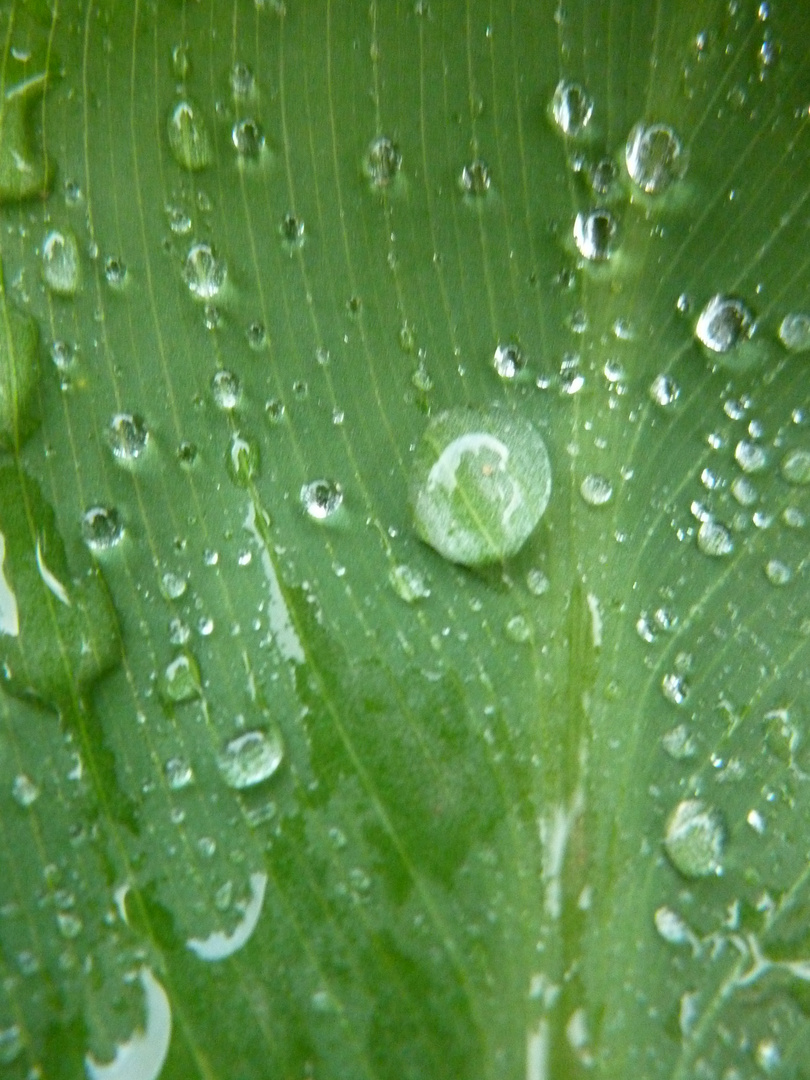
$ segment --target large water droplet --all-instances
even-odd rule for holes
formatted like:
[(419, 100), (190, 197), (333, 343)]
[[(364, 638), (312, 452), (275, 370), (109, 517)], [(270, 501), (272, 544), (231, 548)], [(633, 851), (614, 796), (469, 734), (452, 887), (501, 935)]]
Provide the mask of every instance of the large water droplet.
[(80, 269), (78, 245), (73, 232), (66, 230), (51, 230), (44, 239), (42, 251), (42, 273), (46, 284), (53, 293), (66, 297), (73, 296), (79, 287), (80, 277)]
[(590, 211), (577, 213), (574, 225), (574, 239), (580, 254), (590, 261), (606, 261), (613, 253), (617, 227), (615, 219), (611, 212), (603, 208), (598, 208)]
[(680, 802), (670, 816), (665, 827), (664, 848), (671, 862), (682, 875), (688, 878), (697, 878), (721, 874), (725, 840), (725, 829), (719, 813), (699, 799), (689, 799)]
[(664, 191), (683, 174), (686, 164), (685, 155), (679, 138), (672, 128), (663, 124), (646, 125), (638, 122), (630, 131), (625, 148), (625, 158), (628, 173), (635, 184), (648, 194), (658, 194)]
[(581, 85), (562, 79), (556, 86), (552, 100), (552, 114), (555, 122), (564, 135), (575, 137), (581, 134), (590, 122), (593, 112), (594, 102)]
[(274, 727), (267, 731), (255, 730), (247, 732), (229, 741), (220, 755), (218, 761), (219, 768), (225, 782), (229, 787), (240, 790), (252, 787), (270, 778), (280, 766), (283, 756), (283, 744), (280, 731)]
[(728, 529), (723, 525), (709, 517), (702, 521), (697, 534), (697, 546), (704, 554), (714, 557), (722, 557), (730, 555), (734, 548), (733, 539)]
[(363, 162), (363, 171), (372, 186), (379, 189), (389, 186), (401, 170), (402, 156), (396, 143), (386, 136), (380, 136), (372, 141), (367, 149)]
[(790, 352), (805, 352), (810, 350), (810, 315), (803, 313), (791, 313), (784, 317), (779, 328), (778, 335), (782, 343)]
[(186, 259), (183, 275), (190, 291), (196, 298), (207, 301), (217, 297), (225, 282), (227, 274), (226, 263), (218, 258), (212, 246), (205, 242), (192, 245)]
[(83, 539), (93, 553), (102, 553), (116, 546), (124, 536), (124, 525), (116, 508), (111, 508), (96, 506), (86, 511), (82, 518), (81, 526)]
[(211, 161), (211, 142), (206, 125), (198, 108), (186, 99), (176, 104), (169, 115), (167, 129), (170, 148), (178, 164), (189, 171), (198, 171), (204, 169)]
[(32, 149), (29, 130), (30, 107), (34, 99), (44, 91), (47, 75), (41, 73), (11, 87), (6, 86), (2, 106), (2, 138), (0, 142), (0, 203), (18, 202), (35, 196), (44, 197), (50, 188), (53, 175), (52, 162), (43, 149)]
[(318, 520), (324, 520), (334, 515), (340, 507), (343, 501), (343, 492), (340, 484), (326, 479), (321, 479), (313, 481), (302, 486), (300, 493), (301, 504), (309, 516)]
[(741, 440), (735, 448), (735, 459), (742, 470), (748, 474), (761, 472), (767, 467), (768, 461), (766, 450), (761, 446), (747, 440)]
[(495, 409), (489, 411), (453, 409), (432, 419), (417, 447), (411, 475), (410, 496), (417, 530), (422, 539), (451, 561), (469, 566), (501, 561), (517, 552), (535, 529), (548, 504), (551, 491), (551, 466), (544, 441), (531, 422)]
[(108, 431), (108, 439), (114, 456), (119, 460), (125, 462), (130, 462), (139, 458), (145, 452), (149, 438), (148, 430), (142, 418), (136, 414), (120, 413), (112, 417)]
[(753, 316), (741, 299), (716, 293), (708, 302), (702, 310), (697, 321), (695, 332), (697, 338), (706, 348), (716, 353), (727, 353), (742, 339), (750, 337), (754, 323)]
[(792, 484), (802, 486), (810, 484), (810, 450), (799, 448), (787, 453), (781, 462), (781, 472), (785, 480)]

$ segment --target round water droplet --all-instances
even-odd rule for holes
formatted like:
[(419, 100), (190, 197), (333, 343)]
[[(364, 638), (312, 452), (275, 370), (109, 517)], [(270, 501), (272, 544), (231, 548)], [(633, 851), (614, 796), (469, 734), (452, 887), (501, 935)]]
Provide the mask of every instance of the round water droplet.
[(264, 134), (258, 122), (251, 118), (246, 118), (236, 122), (232, 129), (232, 139), (233, 145), (240, 157), (254, 159), (258, 158), (265, 144)]
[(783, 586), (789, 583), (792, 577), (792, 571), (785, 563), (777, 559), (770, 559), (765, 566), (765, 572), (768, 579), (773, 585), (779, 586)]
[(184, 267), (183, 276), (192, 294), (202, 300), (210, 300), (218, 296), (226, 280), (227, 272), (225, 263), (217, 257), (213, 248), (207, 243), (195, 243), (189, 250)]
[(467, 196), (478, 197), (485, 195), (489, 190), (491, 185), (491, 175), (489, 167), (483, 159), (477, 158), (464, 166), (459, 181), (462, 192)]
[(549, 579), (545, 573), (538, 568), (534, 568), (528, 571), (526, 579), (527, 586), (530, 592), (535, 596), (541, 596), (548, 592), (550, 585)]
[(62, 340), (55, 340), (51, 347), (51, 357), (52, 361), (59, 371), (65, 372), (73, 365), (76, 354), (76, 350), (74, 346), (67, 342)]
[(186, 592), (188, 583), (187, 578), (183, 575), (168, 571), (161, 576), (161, 590), (164, 596), (170, 600), (175, 600), (181, 598)]
[(596, 507), (603, 506), (609, 502), (613, 494), (613, 488), (611, 482), (603, 476), (590, 474), (581, 481), (580, 490), (583, 499), (588, 505)]
[(259, 321), (254, 321), (247, 326), (246, 333), (246, 337), (250, 348), (258, 352), (267, 346), (268, 340), (265, 325)]
[(590, 122), (593, 112), (594, 102), (581, 85), (562, 79), (556, 86), (552, 100), (552, 112), (555, 123), (566, 136), (575, 137), (581, 134)]
[(686, 165), (685, 154), (680, 139), (672, 128), (663, 124), (646, 125), (638, 122), (630, 131), (625, 148), (625, 160), (628, 173), (633, 182), (647, 194), (658, 194), (664, 191), (683, 174)]
[(317, 520), (324, 520), (334, 515), (342, 505), (343, 499), (343, 492), (340, 484), (324, 479), (319, 479), (303, 485), (300, 492), (300, 500), (303, 507), (309, 516)]
[(233, 95), (238, 98), (245, 98), (250, 96), (255, 90), (255, 78), (252, 71), (248, 65), (243, 62), (235, 62), (232, 67), (229, 76), (230, 85)]
[(675, 672), (671, 672), (664, 675), (662, 679), (661, 687), (664, 697), (673, 704), (680, 705), (684, 703), (689, 693), (689, 687), (687, 682), (683, 675)]
[(664, 374), (660, 374), (653, 380), (649, 391), (651, 400), (663, 408), (667, 408), (673, 406), (676, 402), (679, 396), (680, 391), (678, 385), (672, 377)]
[(0, 1065), (10, 1065), (19, 1057), (27, 1043), (19, 1026), (14, 1024), (9, 1027), (0, 1029)]
[(742, 439), (735, 448), (735, 459), (742, 470), (748, 474), (761, 472), (767, 467), (768, 461), (767, 453), (763, 447), (755, 443)]
[(453, 409), (432, 419), (418, 445), (412, 468), (410, 495), (417, 530), (422, 539), (450, 561), (468, 566), (502, 561), (520, 550), (536, 527), (547, 506), (551, 492), (551, 467), (545, 443), (531, 422), (498, 410)]
[(237, 432), (232, 435), (226, 454), (226, 464), (229, 475), (235, 484), (241, 487), (246, 487), (259, 475), (260, 467), (260, 454), (259, 445), (255, 440), (248, 438)]
[(279, 227), (280, 234), (285, 245), (291, 250), (296, 250), (302, 248), (305, 238), (305, 224), (303, 220), (291, 213), (287, 213), (283, 217)]
[(674, 867), (686, 878), (697, 878), (722, 874), (722, 864), (725, 842), (725, 829), (719, 813), (699, 799), (687, 799), (678, 804), (666, 823), (664, 842), (665, 850)]
[(167, 784), (171, 790), (180, 790), (188, 786), (193, 782), (194, 778), (193, 768), (187, 760), (175, 756), (167, 761), (164, 768)]
[(176, 235), (181, 236), (188, 235), (192, 228), (192, 218), (180, 207), (168, 205), (166, 211), (168, 217), (170, 230)]
[(753, 506), (757, 501), (759, 496), (757, 490), (752, 482), (745, 476), (739, 476), (734, 478), (731, 485), (731, 492), (736, 501), (742, 506)]
[(803, 313), (790, 313), (783, 318), (778, 331), (778, 335), (783, 345), (791, 352), (805, 352), (810, 350), (810, 315)]
[(741, 299), (716, 293), (708, 302), (699, 315), (695, 330), (696, 337), (706, 348), (716, 353), (727, 353), (742, 339), (750, 337), (754, 323), (753, 316)]
[(810, 484), (810, 451), (799, 447), (787, 453), (783, 459), (781, 465), (782, 475), (786, 481), (792, 484), (802, 486)]
[(495, 350), (493, 361), (496, 373), (503, 379), (513, 379), (526, 367), (526, 359), (518, 344), (510, 343), (508, 344), (498, 344)]
[(285, 411), (285, 407), (284, 403), (277, 399), (269, 399), (265, 405), (265, 414), (268, 421), (272, 424), (276, 424), (280, 422), (284, 415)]
[(42, 270), (45, 283), (52, 292), (58, 295), (68, 297), (74, 295), (78, 289), (80, 281), (80, 267), (78, 245), (74, 234), (69, 230), (53, 230), (47, 234), (43, 243), (42, 254)]
[(12, 795), (16, 803), (23, 808), (27, 808), (33, 804), (38, 798), (40, 794), (40, 788), (26, 774), (18, 774), (13, 781), (12, 790)]
[(125, 284), (127, 277), (127, 269), (126, 265), (121, 258), (111, 256), (106, 259), (104, 268), (105, 278), (108, 283), (114, 288), (121, 288)]
[(611, 212), (603, 208), (599, 208), (586, 212), (577, 213), (574, 225), (574, 237), (576, 245), (581, 255), (590, 261), (605, 261), (612, 255), (617, 231), (617, 224)]
[(226, 411), (234, 410), (241, 400), (241, 385), (237, 375), (229, 370), (221, 369), (213, 376), (211, 385), (213, 397), (217, 406)]
[(190, 652), (183, 652), (168, 664), (163, 674), (161, 685), (162, 694), (167, 701), (177, 704), (188, 702), (197, 699), (201, 693), (201, 680), (199, 667), (196, 658)]
[(730, 555), (734, 548), (733, 540), (729, 531), (726, 527), (711, 518), (708, 518), (701, 523), (697, 536), (697, 546), (704, 554), (714, 557), (722, 557)]
[(106, 551), (116, 546), (124, 536), (124, 525), (116, 508), (111, 508), (96, 506), (86, 511), (82, 518), (81, 526), (83, 539), (92, 552), (99, 553)]
[(211, 162), (211, 142), (206, 126), (199, 109), (189, 101), (184, 100), (177, 103), (170, 113), (167, 126), (169, 144), (174, 157), (179, 165), (189, 171), (201, 171)]
[(372, 186), (379, 189), (384, 188), (391, 184), (400, 171), (402, 162), (402, 156), (396, 143), (386, 136), (380, 136), (372, 141), (367, 149), (363, 162), (363, 171)]
[(283, 756), (283, 745), (280, 731), (275, 727), (266, 732), (259, 730), (250, 731), (235, 738), (228, 742), (218, 760), (219, 768), (225, 782), (229, 787), (240, 790), (252, 787), (270, 778), (280, 766)]
[(513, 641), (520, 644), (528, 642), (531, 638), (532, 633), (530, 624), (526, 617), (521, 614), (516, 614), (508, 619), (505, 625), (505, 632), (508, 638)]
[(144, 422), (138, 415), (127, 413), (119, 413), (112, 417), (108, 432), (108, 439), (113, 453), (117, 459), (128, 462), (139, 458), (144, 452), (147, 446), (149, 437), (148, 430)]
[(423, 574), (418, 570), (406, 564), (399, 564), (392, 569), (389, 575), (389, 581), (393, 589), (401, 599), (408, 603), (413, 603), (420, 599), (429, 597), (431, 591)]

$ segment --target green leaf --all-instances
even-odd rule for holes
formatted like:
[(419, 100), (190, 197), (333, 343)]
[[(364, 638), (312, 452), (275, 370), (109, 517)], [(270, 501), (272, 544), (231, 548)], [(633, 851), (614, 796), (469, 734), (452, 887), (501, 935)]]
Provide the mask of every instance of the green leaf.
[(807, 1078), (810, 1055), (810, 731), (808, 264), (804, 243), (810, 175), (807, 6), (732, 0), (349, 3), (11, 1), (0, 6), (2, 286), (0, 300), (0, 1078), (422, 1080)]

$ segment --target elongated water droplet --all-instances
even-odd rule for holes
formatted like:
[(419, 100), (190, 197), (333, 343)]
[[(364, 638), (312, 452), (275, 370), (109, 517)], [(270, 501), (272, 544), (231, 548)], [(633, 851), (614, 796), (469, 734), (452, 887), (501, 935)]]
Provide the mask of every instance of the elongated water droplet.
[(672, 128), (663, 124), (646, 125), (638, 122), (630, 131), (625, 148), (625, 159), (628, 173), (635, 184), (648, 194), (658, 194), (664, 191), (683, 174), (686, 164), (685, 154), (680, 140)]
[(240, 790), (256, 786), (270, 778), (278, 769), (283, 758), (283, 744), (280, 731), (274, 727), (267, 731), (255, 730), (247, 732), (229, 741), (220, 755), (218, 761), (219, 768), (225, 782), (229, 787)]
[(259, 475), (260, 467), (260, 451), (258, 442), (237, 432), (232, 435), (226, 454), (226, 463), (229, 474), (234, 483), (241, 487), (246, 487)]
[(590, 121), (593, 113), (594, 102), (581, 85), (562, 79), (556, 86), (552, 100), (552, 114), (555, 122), (564, 135), (571, 137), (575, 137), (583, 133)]
[(495, 409), (489, 411), (453, 409), (432, 419), (417, 447), (411, 474), (410, 493), (416, 528), (422, 539), (450, 561), (470, 566), (501, 561), (518, 552), (535, 529), (548, 504), (551, 492), (551, 466), (544, 441), (531, 422)]
[(161, 681), (161, 691), (166, 700), (174, 704), (184, 703), (197, 699), (201, 693), (201, 679), (199, 666), (193, 654), (189, 652), (182, 652), (167, 665)]
[(45, 283), (52, 292), (58, 295), (68, 297), (73, 296), (79, 288), (80, 269), (78, 245), (73, 232), (67, 230), (53, 230), (47, 234), (43, 243), (42, 254), (42, 270)]
[(178, 164), (188, 171), (201, 171), (211, 162), (211, 140), (200, 110), (189, 101), (184, 100), (176, 103), (169, 116), (167, 129), (170, 148)]
[(721, 294), (715, 294), (702, 309), (697, 322), (695, 332), (697, 338), (706, 348), (716, 353), (727, 353), (744, 338), (750, 337), (754, 323), (753, 316), (742, 300)]
[(226, 264), (218, 258), (212, 246), (207, 243), (196, 243), (189, 249), (184, 268), (184, 279), (192, 295), (198, 299), (208, 301), (217, 297), (224, 285), (227, 274)]
[(34, 149), (31, 144), (30, 131), (31, 107), (36, 98), (44, 92), (47, 77), (44, 72), (5, 90), (4, 99), (0, 108), (2, 116), (2, 138), (0, 142), (0, 203), (15, 203), (33, 197), (44, 197), (50, 189), (53, 177), (53, 167), (50, 159), (43, 149)]
[(719, 813), (699, 799), (687, 799), (678, 804), (666, 823), (664, 842), (665, 850), (674, 867), (686, 878), (698, 878), (722, 874), (722, 864), (725, 842), (725, 829)]
[(38, 422), (35, 393), (38, 379), (39, 326), (33, 317), (7, 302), (1, 266), (0, 269), (0, 447), (17, 448), (31, 434)]

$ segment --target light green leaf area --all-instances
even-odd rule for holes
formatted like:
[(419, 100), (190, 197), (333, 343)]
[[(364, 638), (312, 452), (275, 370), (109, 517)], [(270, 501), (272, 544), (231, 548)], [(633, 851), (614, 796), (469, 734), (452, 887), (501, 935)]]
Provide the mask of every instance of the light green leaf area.
[[(1, 5), (0, 216), (4, 286), (0, 304), (0, 553), (0, 1080), (220, 1080), (614, 1080), (732, 1080), (810, 1077), (810, 394), (808, 257), (810, 10), (791, 1), (382, 0), (360, 3), (253, 0), (34, 0)], [(420, 483), (437, 518), (418, 521)]]

